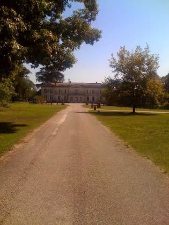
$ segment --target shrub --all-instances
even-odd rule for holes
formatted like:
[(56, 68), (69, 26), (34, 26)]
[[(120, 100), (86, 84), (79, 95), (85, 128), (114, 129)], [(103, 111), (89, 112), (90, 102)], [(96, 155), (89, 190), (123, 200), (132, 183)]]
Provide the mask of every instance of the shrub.
[(6, 79), (2, 79), (0, 82), (0, 106), (6, 107), (11, 99), (12, 95), (14, 95), (14, 88), (12, 83), (12, 79), (10, 78), (4, 78)]

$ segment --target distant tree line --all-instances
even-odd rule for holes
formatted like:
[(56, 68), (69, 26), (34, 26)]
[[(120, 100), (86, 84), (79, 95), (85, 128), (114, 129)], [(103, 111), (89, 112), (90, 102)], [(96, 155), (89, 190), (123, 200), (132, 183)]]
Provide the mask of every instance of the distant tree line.
[(104, 93), (104, 97), (106, 104), (111, 105), (123, 106), (127, 106), (132, 107), (134, 114), (136, 107), (142, 107), (151, 108), (167, 105), (169, 104), (169, 74), (163, 77), (161, 77), (157, 74), (157, 70), (159, 66), (159, 59), (158, 55), (151, 54), (150, 51), (149, 46), (147, 46), (143, 49), (138, 45), (134, 51), (128, 51), (125, 47), (121, 47), (116, 56), (112, 55), (110, 62), (110, 66), (112, 69), (113, 77), (110, 76), (106, 78), (104, 83), (105, 87)]
[[(13, 95), (16, 99), (24, 96), (21, 86), (27, 88), (27, 85), (33, 88), (31, 83), (27, 76), (27, 72), (23, 65), (26, 63), (30, 63), (34, 69), (39, 66), (41, 67), (39, 74), (37, 72), (37, 80), (42, 82), (51, 81), (57, 82), (64, 79), (62, 72), (68, 68), (71, 68), (76, 61), (73, 51), (80, 48), (83, 43), (94, 45), (93, 44), (100, 39), (101, 33), (99, 30), (92, 27), (91, 22), (95, 20), (98, 12), (98, 8), (96, 0), (56, 0), (14, 0), (10, 1), (2, 0), (0, 2), (0, 84), (0, 103), (9, 100)], [(69, 10), (69, 13), (66, 13), (68, 8), (72, 9), (76, 8), (76, 10)]]

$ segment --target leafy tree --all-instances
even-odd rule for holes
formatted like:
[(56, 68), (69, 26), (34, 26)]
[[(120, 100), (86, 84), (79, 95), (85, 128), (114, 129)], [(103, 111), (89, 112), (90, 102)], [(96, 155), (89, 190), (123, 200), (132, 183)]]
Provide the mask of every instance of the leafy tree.
[(36, 73), (37, 81), (44, 83), (52, 82), (54, 83), (63, 82), (64, 80), (64, 74), (58, 71), (57, 68), (51, 67), (51, 66), (49, 67), (41, 68), (39, 72)]
[(146, 105), (150, 107), (158, 106), (163, 103), (165, 94), (164, 90), (164, 86), (160, 78), (156, 77), (158, 78), (151, 78), (147, 80), (146, 87)]
[(103, 98), (104, 98), (107, 105), (119, 105), (121, 104), (120, 93), (120, 88), (121, 84), (120, 80), (111, 78), (112, 77), (107, 77), (104, 82), (104, 87), (105, 87), (103, 91)]
[(157, 77), (158, 61), (158, 56), (151, 54), (148, 46), (143, 49), (139, 46), (137, 46), (135, 50), (131, 52), (126, 49), (125, 47), (121, 47), (118, 53), (117, 54), (117, 58), (115, 58), (112, 54), (112, 57), (110, 61), (110, 66), (115, 74), (115, 79), (119, 79), (121, 83), (120, 88), (121, 93), (126, 100), (127, 104), (132, 106), (133, 110), (133, 113), (135, 113), (135, 109), (137, 105), (138, 106), (142, 104), (142, 102), (146, 95), (146, 87), (147, 81), (148, 79)]
[(6, 106), (10, 100), (12, 96), (13, 94), (14, 96), (14, 90), (12, 82), (12, 80), (9, 76), (8, 78), (3, 78), (2, 82), (0, 82), (0, 106)]
[[(33, 67), (38, 67), (39, 65), (46, 66), (51, 65), (55, 67), (58, 71), (62, 71), (72, 66), (75, 61), (73, 54), (74, 50), (80, 47), (82, 43), (90, 44), (94, 44), (94, 42), (99, 40), (100, 36), (100, 31), (91, 27), (91, 22), (94, 21), (98, 12), (96, 0), (56, 0), (14, 0), (10, 1), (2, 0), (0, 2), (0, 71), (0, 82), (4, 77), (8, 77), (17, 65), (24, 63), (31, 63)], [(71, 8), (77, 3), (81, 3), (82, 8), (76, 10), (70, 15), (66, 17), (65, 11), (68, 7)]]
[(162, 77), (161, 79), (164, 85), (165, 90), (168, 94), (169, 92), (169, 72), (167, 75)]
[(13, 84), (15, 89), (15, 95), (13, 96), (13, 100), (26, 101), (34, 96), (36, 92), (36, 88), (34, 83), (30, 80), (28, 76), (30, 72), (25, 66), (21, 65), (15, 68), (14, 75), (15, 79)]
[(15, 87), (15, 98), (13, 99), (17, 100), (22, 101), (27, 101), (31, 98), (36, 94), (36, 89), (35, 85), (29, 78), (25, 77), (20, 77), (22, 78), (19, 78), (17, 85)]

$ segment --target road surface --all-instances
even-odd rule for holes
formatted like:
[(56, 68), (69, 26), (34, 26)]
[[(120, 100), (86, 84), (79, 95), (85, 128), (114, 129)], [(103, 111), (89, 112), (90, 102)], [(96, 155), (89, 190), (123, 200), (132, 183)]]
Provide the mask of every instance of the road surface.
[(81, 106), (77, 104), (72, 104), (66, 109), (60, 112), (27, 137), (22, 144), (18, 145), (15, 149), (4, 156), (0, 160), (0, 225), (169, 225), (169, 180), (166, 175), (162, 174), (160, 170), (149, 161), (139, 156), (133, 151), (129, 149), (114, 135), (91, 115), (85, 113), (85, 109)]

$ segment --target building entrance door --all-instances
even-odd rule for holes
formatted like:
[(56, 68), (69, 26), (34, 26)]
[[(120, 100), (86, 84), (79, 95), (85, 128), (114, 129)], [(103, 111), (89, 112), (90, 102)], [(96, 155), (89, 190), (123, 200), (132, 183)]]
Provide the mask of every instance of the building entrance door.
[(78, 101), (78, 97), (75, 97), (74, 99), (76, 104)]

